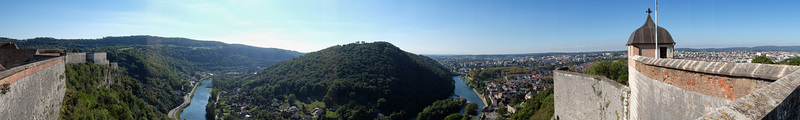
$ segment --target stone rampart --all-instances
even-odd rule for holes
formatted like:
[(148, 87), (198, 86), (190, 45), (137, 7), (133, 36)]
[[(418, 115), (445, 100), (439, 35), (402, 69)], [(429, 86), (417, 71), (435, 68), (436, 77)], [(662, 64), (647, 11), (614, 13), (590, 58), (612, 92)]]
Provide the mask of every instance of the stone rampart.
[(629, 80), (632, 92), (631, 115), (633, 119), (787, 119), (800, 118), (800, 89), (800, 70), (799, 66), (742, 63), (713, 62), (673, 59), (656, 59), (638, 56), (633, 56), (631, 62), (637, 62), (629, 68), (630, 79)]
[(107, 59), (107, 54), (104, 52), (98, 52), (94, 53), (87, 53), (86, 60), (89, 61), (94, 62), (92, 63), (103, 65), (109, 65), (109, 61)]
[(631, 92), (631, 103), (630, 107), (631, 113), (631, 119), (652, 120), (677, 120), (694, 119), (725, 105), (732, 101), (723, 98), (710, 96), (695, 92), (686, 90), (651, 78), (635, 69), (629, 69), (629, 81)]
[(628, 87), (602, 76), (584, 74), (573, 72), (557, 70), (554, 70), (554, 92), (555, 106), (554, 117), (558, 119), (573, 120), (623, 120), (628, 118), (628, 112), (627, 108), (629, 92), (629, 88)]
[(67, 56), (66, 61), (68, 63), (82, 63), (91, 62), (96, 64), (105, 65), (109, 65), (110, 63), (107, 58), (107, 53), (103, 52), (97, 52), (95, 53), (69, 53), (65, 56)]
[(58, 119), (66, 89), (64, 74), (65, 68), (65, 57), (58, 57), (14, 67), (8, 70), (0, 71), (0, 83), (10, 83), (10, 90), (4, 94), (0, 94), (0, 115), (0, 119), (9, 120), (36, 119), (47, 119), (49, 120)]
[(800, 92), (800, 75), (800, 71), (795, 70), (765, 87), (743, 97), (728, 105), (707, 114), (697, 119), (795, 119), (800, 118)]
[(66, 58), (66, 63), (85, 63), (87, 61), (86, 58), (86, 53), (67, 53)]
[(729, 100), (736, 100), (736, 98), (741, 97), (750, 93), (771, 83), (772, 80), (768, 80), (755, 78), (730, 76), (710, 73), (703, 73), (683, 70), (658, 66), (644, 64), (639, 62), (634, 62), (636, 70), (648, 78), (664, 83), (689, 91), (695, 92), (709, 96), (723, 98)]

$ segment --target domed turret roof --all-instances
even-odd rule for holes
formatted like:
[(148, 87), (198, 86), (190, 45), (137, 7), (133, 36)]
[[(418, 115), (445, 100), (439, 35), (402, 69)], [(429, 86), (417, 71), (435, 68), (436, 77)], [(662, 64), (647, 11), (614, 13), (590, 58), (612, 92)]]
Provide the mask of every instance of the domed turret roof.
[[(650, 15), (648, 15), (646, 21), (644, 25), (633, 32), (630, 37), (626, 45), (639, 44), (654, 44), (654, 39), (655, 39), (653, 30), (656, 26), (652, 19)], [(669, 44), (674, 45), (675, 43), (672, 37), (667, 30), (662, 27), (658, 26), (658, 44)]]

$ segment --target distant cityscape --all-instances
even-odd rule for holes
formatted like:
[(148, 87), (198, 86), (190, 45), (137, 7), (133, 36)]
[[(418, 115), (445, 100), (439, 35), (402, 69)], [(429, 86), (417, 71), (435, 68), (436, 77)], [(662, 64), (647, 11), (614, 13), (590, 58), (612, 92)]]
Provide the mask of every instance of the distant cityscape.
[(687, 51), (675, 51), (676, 58), (681, 59), (697, 60), (702, 61), (725, 62), (750, 63), (752, 59), (758, 56), (765, 56), (776, 62), (791, 58), (800, 57), (800, 51), (764, 51), (742, 50), (689, 50)]
[[(512, 74), (498, 77), (505, 79), (504, 83), (492, 81), (483, 83), (482, 88), (474, 88), (481, 96), (489, 106), (484, 107), (482, 115), (489, 119), (496, 119), (499, 117), (508, 118), (510, 114), (501, 114), (497, 111), (503, 108), (509, 113), (513, 113), (517, 111), (514, 106), (518, 106), (522, 103), (512, 102), (520, 96), (524, 96), (524, 99), (530, 99), (538, 93), (546, 88), (553, 87), (552, 83), (542, 82), (548, 80), (552, 81), (553, 77), (553, 70), (559, 68), (568, 67), (571, 71), (583, 72), (590, 68), (593, 62), (603, 60), (613, 61), (626, 59), (627, 53), (620, 51), (615, 51), (611, 52), (571, 53), (549, 53), (518, 55), (465, 55), (443, 56), (431, 56), (444, 66), (456, 73), (464, 75), (468, 75), (471, 71), (489, 68), (504, 67), (520, 67), (533, 71), (529, 74)], [(791, 58), (800, 57), (800, 51), (769, 51), (747, 50), (676, 50), (674, 54), (676, 59), (681, 59), (720, 62), (749, 63), (757, 56), (765, 56), (776, 62)]]
[[(624, 52), (620, 51), (615, 51), (611, 52), (572, 53), (547, 53), (523, 55), (465, 55), (443, 56), (431, 56), (442, 64), (457, 73), (467, 73), (471, 70), (486, 68), (501, 67), (506, 67), (517, 66), (536, 71), (539, 70), (549, 71), (558, 67), (568, 67), (574, 70), (581, 71), (587, 68), (590, 63), (599, 60), (614, 60), (623, 59), (628, 55)], [(800, 57), (800, 51), (770, 51), (748, 50), (675, 50), (675, 59), (682, 59), (706, 61), (721, 62), (750, 63), (752, 59), (758, 56), (765, 56), (775, 62), (777, 62), (792, 58)]]

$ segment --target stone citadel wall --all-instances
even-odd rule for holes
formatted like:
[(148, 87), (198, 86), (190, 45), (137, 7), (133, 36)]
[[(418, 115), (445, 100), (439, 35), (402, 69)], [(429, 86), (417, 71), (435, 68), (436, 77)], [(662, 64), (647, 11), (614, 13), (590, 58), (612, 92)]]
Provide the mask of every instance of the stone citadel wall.
[(615, 120), (619, 119), (622, 120), (627, 119), (627, 108), (629, 92), (629, 88), (626, 86), (602, 76), (590, 75), (567, 71), (555, 70), (554, 73), (554, 78), (559, 81), (554, 83), (554, 95), (555, 107), (554, 116), (556, 119), (573, 120), (593, 120), (598, 119)]
[(64, 74), (65, 70), (65, 57), (57, 57), (23, 65), (8, 69), (0, 72), (0, 83), (5, 83), (10, 84), (10, 90), (4, 94), (0, 94), (0, 113), (1, 119), (6, 120), (41, 119), (46, 119), (50, 120), (59, 118), (61, 106), (65, 93), (66, 87)]
[[(627, 103), (621, 107), (630, 112), (620, 113), (621, 119), (652, 119), (656, 120), (665, 119), (722, 119), (726, 118), (737, 119), (775, 119), (800, 118), (800, 100), (800, 90), (797, 89), (800, 84), (800, 66), (776, 65), (744, 63), (711, 62), (675, 59), (657, 59), (639, 56), (632, 56), (629, 61), (629, 86), (630, 92)], [(580, 76), (588, 76), (578, 73), (568, 73), (555, 70), (555, 116), (564, 119), (613, 119), (606, 116), (599, 115), (601, 109), (608, 109), (608, 107), (597, 105), (591, 106), (586, 103), (604, 103), (603, 97), (584, 97), (584, 94), (591, 93), (593, 89), (586, 89), (587, 85), (599, 83)], [(623, 100), (614, 100), (610, 103), (618, 102)], [(583, 117), (579, 116), (584, 114), (590, 115)], [(619, 91), (611, 89), (605, 91)], [(597, 116), (589, 114), (598, 114)]]

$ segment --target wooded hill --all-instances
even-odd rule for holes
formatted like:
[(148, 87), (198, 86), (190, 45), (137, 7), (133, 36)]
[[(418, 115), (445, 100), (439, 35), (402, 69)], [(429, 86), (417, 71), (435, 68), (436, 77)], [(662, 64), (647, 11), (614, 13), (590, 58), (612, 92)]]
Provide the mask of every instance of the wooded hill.
[[(321, 100), (327, 108), (340, 107), (336, 112), (326, 112), (328, 118), (351, 119), (374, 119), (377, 113), (382, 113), (393, 119), (401, 118), (406, 119), (412, 117), (426, 106), (437, 100), (445, 99), (452, 94), (454, 87), (451, 75), (446, 69), (431, 58), (406, 52), (387, 42), (362, 43), (364, 42), (334, 46), (272, 65), (254, 75), (245, 77), (241, 84), (241, 95), (237, 99), (255, 104), (254, 108), (261, 108), (268, 107), (273, 98), (282, 100), (291, 99), (296, 99), (301, 102), (308, 103)], [(225, 86), (228, 85), (240, 85), (236, 83), (214, 83), (216, 87), (228, 91), (238, 86)]]

